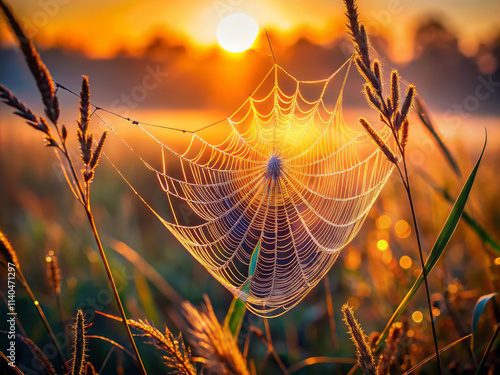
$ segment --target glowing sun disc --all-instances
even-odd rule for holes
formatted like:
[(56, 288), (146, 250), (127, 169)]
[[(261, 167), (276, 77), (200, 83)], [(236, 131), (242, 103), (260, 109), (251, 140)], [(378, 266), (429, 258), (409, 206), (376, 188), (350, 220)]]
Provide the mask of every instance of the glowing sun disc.
[(239, 13), (235, 13), (224, 18), (219, 24), (217, 30), (217, 39), (220, 46), (228, 52), (237, 53), (242, 52), (250, 48), (253, 44), (259, 31), (259, 27), (256, 21), (251, 17), (245, 14)]

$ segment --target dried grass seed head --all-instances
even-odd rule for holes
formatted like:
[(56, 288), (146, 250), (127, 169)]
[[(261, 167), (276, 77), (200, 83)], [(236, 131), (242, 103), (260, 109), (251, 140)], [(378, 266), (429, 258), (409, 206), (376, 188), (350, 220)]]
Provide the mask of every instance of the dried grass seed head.
[[(138, 330), (144, 333), (140, 336), (151, 339), (148, 343), (153, 345), (158, 349), (164, 352), (165, 354), (162, 358), (173, 374), (192, 375), (198, 374), (191, 360), (191, 353), (189, 349), (185, 347), (183, 340), (181, 336), (176, 340), (173, 335), (169, 330), (168, 327), (165, 327), (165, 335), (147, 321), (128, 319), (127, 323), (130, 327)], [(119, 317), (113, 316), (108, 314), (100, 313), (100, 314), (112, 319), (119, 321), (123, 320)]]
[(0, 251), (5, 262), (10, 263), (15, 265), (17, 271), (20, 267), (19, 261), (17, 255), (12, 246), (2, 231), (0, 229)]
[(52, 78), (48, 70), (42, 61), (31, 40), (27, 37), (19, 23), (9, 8), (4, 2), (0, 0), (0, 5), (9, 23), (12, 30), (17, 38), (30, 70), (36, 82), (38, 88), (40, 92), (47, 116), (54, 124), (57, 123), (59, 115), (59, 105), (56, 93), (56, 89)]
[(84, 315), (82, 310), (78, 310), (73, 327), (73, 349), (72, 364), (71, 375), (82, 375), (85, 365), (85, 361), (87, 348), (86, 340), (85, 323)]
[(415, 85), (411, 84), (410, 84), (407, 89), (405, 101), (404, 102), (401, 109), (401, 116), (403, 121), (405, 120), (408, 114), (412, 104), (414, 98), (416, 93)]
[(81, 157), (84, 164), (88, 166), (92, 157), (92, 153), (91, 151), (93, 139), (93, 135), (89, 132), (90, 110), (90, 91), (88, 77), (83, 75), (80, 96), (80, 116), (78, 121), (77, 136), (79, 141), (81, 153)]
[(398, 353), (398, 344), (403, 332), (403, 324), (399, 322), (392, 324), (388, 336), (385, 342), (385, 349), (379, 357), (378, 364), (378, 371), (379, 375), (384, 375), (389, 374), (390, 366), (395, 360)]
[(93, 154), (89, 164), (90, 167), (93, 171), (97, 167), (102, 151), (107, 135), (107, 131), (105, 130), (102, 134), (97, 146)]
[(399, 106), (399, 98), (400, 94), (399, 89), (399, 81), (400, 77), (398, 71), (394, 69), (391, 73), (391, 106), (393, 111), (395, 111)]
[(47, 267), (47, 274), (51, 285), (58, 294), (61, 290), (61, 274), (60, 269), (58, 265), (58, 261), (56, 256), (55, 256), (53, 251), (50, 251), (46, 257)]
[(344, 320), (347, 326), (353, 342), (356, 348), (356, 352), (359, 364), (361, 369), (365, 375), (377, 375), (377, 370), (372, 353), (372, 351), (368, 343), (367, 338), (354, 315), (353, 309), (348, 304), (344, 304), (341, 309), (344, 316)]
[(366, 99), (371, 106), (378, 111), (382, 111), (382, 106), (380, 101), (378, 97), (375, 95), (373, 87), (368, 83), (367, 82), (364, 86), (364, 91), (366, 98)]
[(401, 135), (401, 146), (403, 150), (404, 151), (407, 145), (409, 137), (409, 123), (408, 119), (405, 119), (403, 122), (402, 126)]
[(0, 99), (5, 103), (15, 109), (14, 114), (15, 114), (25, 119), (30, 126), (37, 128), (38, 122), (38, 117), (28, 108), (26, 104), (19, 100), (9, 89), (2, 85), (0, 85)]
[(372, 68), (374, 76), (376, 77), (376, 85), (374, 85), (376, 90), (380, 92), (382, 91), (382, 69), (379, 60), (374, 60), (373, 64), (373, 68)]
[(232, 374), (249, 375), (244, 358), (238, 348), (236, 339), (232, 335), (228, 327), (221, 325), (216, 317), (209, 299), (205, 295), (205, 306), (200, 309), (195, 308), (191, 303), (187, 302), (183, 303), (184, 314), (191, 327), (190, 333), (193, 337), (194, 347), (196, 352), (203, 360), (202, 362), (208, 371), (219, 374)]
[(358, 120), (368, 133), (372, 139), (378, 146), (379, 148), (384, 154), (392, 163), (397, 164), (399, 161), (398, 157), (392, 152), (383, 139), (382, 139), (365, 118), (359, 118)]

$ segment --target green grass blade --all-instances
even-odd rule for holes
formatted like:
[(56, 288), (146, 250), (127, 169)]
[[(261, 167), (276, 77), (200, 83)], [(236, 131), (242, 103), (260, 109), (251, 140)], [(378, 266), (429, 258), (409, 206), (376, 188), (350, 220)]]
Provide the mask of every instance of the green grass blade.
[(477, 370), (475, 374), (478, 375), (482, 374), (484, 372), (482, 372), (484, 365), (496, 339), (499, 331), (500, 330), (500, 326), (497, 324), (492, 338), (489, 343), (487, 348), (482, 358)]
[[(471, 333), (474, 335), (476, 330), (478, 322), (488, 302), (498, 294), (498, 293), (494, 292), (496, 293), (491, 293), (483, 296), (479, 298), (474, 308), (472, 322), (472, 326)], [(471, 351), (473, 348), (473, 344), (474, 336), (471, 338)]]
[(448, 148), (444, 143), (435, 128), (431, 121), (427, 111), (425, 109), (418, 95), (415, 99), (415, 110), (424, 126), (426, 127), (433, 137), (445, 156), (446, 159), (458, 177), (462, 177), (461, 172), (455, 159)]
[(234, 297), (231, 304), (225, 319), (225, 323), (228, 327), (233, 336), (233, 337), (237, 337), (241, 328), (241, 327), (246, 310), (246, 304), (242, 300), (237, 297)]
[[(487, 136), (480, 156), (462, 189), (432, 249), (429, 255), (425, 265), (426, 274), (429, 275), (439, 259), (450, 239), (460, 219), (475, 179), (480, 163), (484, 153), (487, 141)], [(395, 321), (399, 318), (410, 301), (413, 297), (424, 280), (423, 273), (421, 272), (414, 284), (402, 301), (389, 321), (381, 335), (376, 345), (377, 350), (381, 348), (388, 334), (390, 328)]]
[[(246, 303), (237, 297), (234, 297), (227, 314), (225, 319), (225, 323), (229, 328), (234, 337), (238, 336), (243, 320), (246, 310)], [(248, 293), (250, 289), (250, 285), (251, 279), (255, 271), (259, 254), (260, 246), (260, 242), (259, 242), (253, 252), (252, 255), (249, 266), (249, 277), (246, 283), (243, 286), (241, 290)]]

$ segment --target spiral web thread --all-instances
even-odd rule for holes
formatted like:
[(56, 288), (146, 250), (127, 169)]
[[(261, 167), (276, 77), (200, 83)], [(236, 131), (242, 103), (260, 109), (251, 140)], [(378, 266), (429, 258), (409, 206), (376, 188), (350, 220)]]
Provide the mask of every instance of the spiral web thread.
[[(350, 128), (344, 120), (342, 110), (342, 95), (350, 64), (350, 60), (327, 79), (315, 81), (299, 81), (276, 63), (254, 92), (233, 115), (216, 128), (193, 132), (185, 153), (178, 153), (160, 141), (143, 127), (138, 126), (161, 146), (164, 165), (177, 161), (182, 172), (179, 179), (142, 161), (156, 173), (170, 204), (175, 223), (159, 218), (180, 242), (222, 285), (246, 303), (248, 309), (260, 316), (278, 316), (295, 306), (325, 275), (338, 257), (340, 250), (350, 242), (360, 229), (372, 205), (394, 168), (362, 128)], [(202, 224), (193, 226), (179, 225), (173, 200), (183, 201), (203, 220)], [(345, 67), (346, 72), (334, 109), (328, 109), (323, 100), (328, 86)], [(385, 141), (390, 136), (386, 127), (379, 134)], [(307, 99), (304, 92), (315, 91), (315, 99)], [(251, 258), (258, 260), (251, 266)]]

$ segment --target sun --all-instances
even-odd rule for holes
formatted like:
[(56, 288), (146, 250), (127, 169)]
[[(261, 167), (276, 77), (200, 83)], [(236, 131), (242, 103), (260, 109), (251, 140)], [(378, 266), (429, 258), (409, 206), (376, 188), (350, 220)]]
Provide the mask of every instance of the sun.
[(253, 44), (259, 31), (259, 27), (256, 21), (248, 15), (240, 13), (234, 13), (222, 19), (217, 28), (217, 39), (220, 46), (225, 50), (232, 53), (240, 53), (250, 48)]

